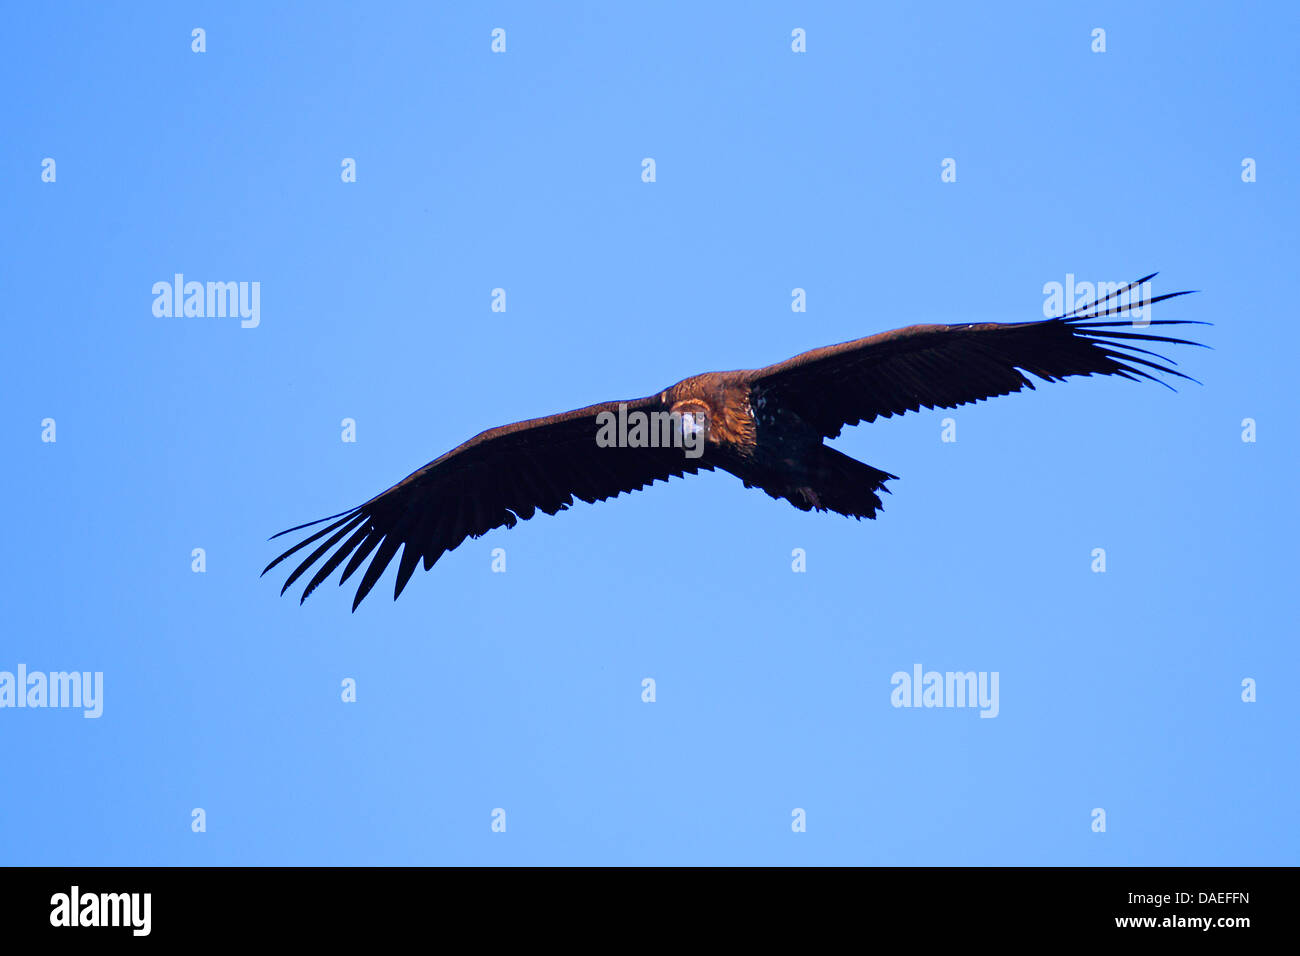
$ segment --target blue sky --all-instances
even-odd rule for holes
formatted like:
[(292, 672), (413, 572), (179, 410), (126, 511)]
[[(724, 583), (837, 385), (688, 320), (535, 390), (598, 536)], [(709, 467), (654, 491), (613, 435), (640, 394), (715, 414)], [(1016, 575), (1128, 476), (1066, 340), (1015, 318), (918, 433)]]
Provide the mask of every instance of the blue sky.
[[(0, 864), (1296, 864), (1298, 855), (1295, 567), (1295, 322), (1297, 10), (1290, 4), (957, 4), (679, 5), (55, 5), (11, 10), (0, 48), (6, 99), (0, 160), (0, 275), (8, 303), (3, 429), (7, 501), (0, 670), (102, 672), (102, 717), (70, 709), (1, 709)], [(1021, 321), (1041, 316), (1046, 282), (1127, 280), (1159, 268), (1155, 290), (1199, 289), (1163, 314), (1215, 323), (1194, 333), (1214, 349), (1169, 352), (1202, 386), (1080, 379), (1006, 399), (847, 429), (837, 448), (900, 476), (877, 522), (801, 513), (718, 472), (492, 533), (447, 555), (392, 603), (392, 569), (354, 616), (350, 588), (322, 587), (302, 608), (259, 571), (277, 552), (270, 533), (356, 504), (484, 428), (603, 400), (644, 396), (698, 371), (761, 366), (807, 349), (917, 322)], [(179, 272), (194, 280), (260, 282), (260, 322), (154, 316), (152, 286)], [(999, 711), (891, 707), (892, 674), (922, 668), (999, 674)], [(492, 548), (506, 549), (507, 573), (492, 573)]]

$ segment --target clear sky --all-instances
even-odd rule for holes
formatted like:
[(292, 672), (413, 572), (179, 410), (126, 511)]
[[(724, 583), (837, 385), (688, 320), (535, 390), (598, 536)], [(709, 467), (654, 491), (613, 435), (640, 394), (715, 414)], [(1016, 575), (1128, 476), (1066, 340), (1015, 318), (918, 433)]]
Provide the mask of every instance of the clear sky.
[[(0, 281), (5, 293), (3, 623), (0, 671), (102, 673), (102, 709), (0, 708), (0, 863), (47, 864), (795, 864), (1246, 864), (1298, 862), (1295, 548), (1297, 171), (1297, 7), (1275, 4), (300, 4), (64, 4), (13, 7), (1, 36)], [(643, 396), (699, 371), (761, 366), (807, 349), (913, 323), (1035, 320), (1048, 282), (1128, 280), (1159, 269), (1154, 291), (1202, 290), (1165, 308), (1212, 348), (1169, 351), (1203, 386), (1081, 379), (949, 412), (926, 412), (847, 430), (835, 446), (900, 477), (876, 522), (798, 512), (717, 472), (469, 540), (390, 601), (395, 564), (359, 610), (330, 582), (301, 607), (259, 570), (278, 552), (270, 533), (357, 504), (483, 428), (605, 400)], [(915, 668), (999, 675), (996, 718), (972, 708), (894, 708), (892, 675)], [(258, 320), (155, 316), (153, 287), (180, 272), (188, 280), (260, 283)]]

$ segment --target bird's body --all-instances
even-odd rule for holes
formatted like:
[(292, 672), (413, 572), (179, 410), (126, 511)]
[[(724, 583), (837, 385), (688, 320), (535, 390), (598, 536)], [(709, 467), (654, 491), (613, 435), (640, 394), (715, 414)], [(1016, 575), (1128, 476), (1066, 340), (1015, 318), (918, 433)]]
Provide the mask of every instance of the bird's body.
[(453, 449), (361, 506), (324, 520), (332, 522), (271, 562), (266, 571), (308, 545), (324, 539), (291, 573), (282, 593), (319, 560), (326, 558), (304, 589), (302, 600), (346, 560), (340, 583), (344, 582), (373, 554), (354, 599), (354, 610), (402, 547), (394, 596), (399, 595), (421, 559), (426, 569), (464, 540), (542, 512), (553, 515), (578, 499), (593, 503), (661, 480), (719, 468), (803, 511), (826, 510), (857, 518), (874, 518), (881, 505), (879, 493), (892, 475), (840, 453), (823, 442), (846, 426), (926, 408), (948, 408), (1033, 387), (1025, 372), (1051, 382), (1075, 375), (1104, 374), (1161, 381), (1143, 368), (1188, 379), (1134, 342), (1198, 344), (1136, 329), (1152, 325), (1194, 324), (1184, 320), (1096, 321), (1184, 294), (1174, 293), (1103, 307), (1149, 281), (1150, 275), (1062, 318), (1030, 322), (915, 326), (811, 351), (762, 369), (697, 374), (645, 399), (606, 403), (491, 429)]
[(708, 373), (686, 379), (661, 394), (660, 401), (671, 412), (683, 413), (691, 409), (703, 409), (706, 423), (703, 463), (727, 471), (741, 479), (745, 486), (760, 488), (774, 498), (784, 499), (801, 510), (832, 510), (855, 518), (872, 517), (881, 504), (875, 492), (885, 480), (896, 477), (842, 455), (823, 443), (823, 436), (778, 396), (773, 394), (758, 380), (760, 370)]

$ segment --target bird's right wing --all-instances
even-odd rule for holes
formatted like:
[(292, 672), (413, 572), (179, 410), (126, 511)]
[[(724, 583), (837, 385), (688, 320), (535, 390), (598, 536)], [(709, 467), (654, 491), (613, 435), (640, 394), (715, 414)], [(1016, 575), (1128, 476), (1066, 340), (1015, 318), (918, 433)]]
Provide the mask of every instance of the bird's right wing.
[(489, 429), (448, 452), (357, 508), (279, 533), (275, 537), (331, 521), (270, 563), (263, 574), (310, 544), (320, 541), (287, 579), (281, 594), (318, 561), (325, 559), (303, 590), (302, 601), (346, 559), (341, 585), (374, 553), (357, 589), (352, 609), (367, 595), (401, 546), (394, 598), (400, 594), (421, 558), (427, 571), (443, 553), (454, 549), (468, 537), (478, 537), (490, 530), (531, 518), (539, 510), (551, 516), (571, 505), (575, 497), (589, 503), (639, 489), (656, 481), (713, 469), (703, 457), (687, 457), (682, 447), (603, 447), (597, 443), (598, 416), (605, 411), (618, 416), (622, 404), (628, 412), (667, 412), (658, 396), (624, 402), (608, 402), (552, 416)]
[(1152, 320), (1140, 326), (1131, 320), (1113, 320), (1119, 313), (1187, 294), (1178, 292), (1126, 301), (1134, 289), (1142, 290), (1154, 274), (1138, 280), (1063, 317), (1032, 322), (913, 326), (807, 352), (753, 373), (753, 383), (795, 411), (825, 437), (835, 438), (844, 426), (926, 408), (949, 408), (1034, 387), (1026, 372), (1051, 382), (1078, 375), (1100, 374), (1159, 380), (1153, 372), (1191, 379), (1170, 366), (1174, 361), (1140, 347), (1138, 343), (1199, 345), (1191, 341), (1137, 330), (1149, 326), (1209, 324), (1184, 320)]

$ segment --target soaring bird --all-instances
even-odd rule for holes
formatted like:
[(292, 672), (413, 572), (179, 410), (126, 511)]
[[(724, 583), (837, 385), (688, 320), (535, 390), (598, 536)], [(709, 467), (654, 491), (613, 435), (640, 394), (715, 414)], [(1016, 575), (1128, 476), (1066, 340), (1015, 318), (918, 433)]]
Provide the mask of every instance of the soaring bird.
[(575, 498), (590, 503), (640, 489), (655, 481), (720, 468), (801, 510), (831, 511), (857, 519), (876, 518), (885, 482), (897, 477), (847, 456), (824, 443), (846, 427), (925, 408), (950, 408), (1035, 387), (1026, 374), (1051, 382), (1094, 373), (1169, 384), (1152, 372), (1196, 381), (1171, 367), (1173, 361), (1136, 343), (1201, 345), (1188, 340), (1137, 330), (1146, 326), (1208, 324), (1186, 320), (1121, 320), (1116, 317), (1188, 293), (1177, 292), (1151, 297), (1148, 284), (1154, 273), (1057, 318), (1014, 323), (916, 325), (806, 352), (763, 369), (697, 374), (646, 398), (605, 403), (485, 430), (356, 508), (283, 531), (274, 538), (330, 521), (270, 563), (262, 574), (319, 540), (288, 578), (280, 594), (321, 561), (302, 593), (301, 603), (346, 560), (340, 585), (370, 559), (354, 596), (353, 612), (401, 548), (393, 599), (400, 595), (420, 561), (428, 571), (441, 555), (496, 528), (567, 509)]

